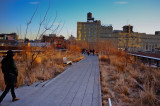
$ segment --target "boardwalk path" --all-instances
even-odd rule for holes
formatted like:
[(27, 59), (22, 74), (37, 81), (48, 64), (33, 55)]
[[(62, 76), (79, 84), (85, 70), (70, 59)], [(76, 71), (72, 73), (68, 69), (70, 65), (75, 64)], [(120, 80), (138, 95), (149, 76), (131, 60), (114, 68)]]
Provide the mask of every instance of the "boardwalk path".
[(20, 100), (16, 102), (12, 103), (11, 100), (11, 95), (9, 92), (2, 103), (2, 106), (101, 106), (101, 93), (100, 93), (99, 66), (98, 57), (96, 56), (87, 56), (87, 57), (79, 62), (74, 64), (68, 69), (64, 72), (55, 78), (46, 83), (47, 82), (42, 83), (35, 87), (36, 83), (31, 86), (27, 87), (23, 87), (16, 89), (16, 93)]

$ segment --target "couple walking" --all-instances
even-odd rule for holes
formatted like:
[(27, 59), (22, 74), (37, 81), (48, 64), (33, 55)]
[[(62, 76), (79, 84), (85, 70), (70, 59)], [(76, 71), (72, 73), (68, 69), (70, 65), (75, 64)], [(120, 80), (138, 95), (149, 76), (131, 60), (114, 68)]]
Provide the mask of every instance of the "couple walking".
[(4, 78), (6, 86), (5, 90), (0, 97), (0, 106), (1, 106), (1, 103), (4, 98), (11, 88), (11, 93), (13, 100), (12, 98), (12, 102), (19, 100), (18, 97), (17, 99), (14, 91), (15, 86), (17, 82), (18, 71), (15, 63), (13, 59), (14, 54), (13, 51), (9, 50), (8, 52), (7, 50), (7, 56), (4, 58), (3, 58), (2, 62), (2, 66), (1, 66), (3, 74), (4, 74)]

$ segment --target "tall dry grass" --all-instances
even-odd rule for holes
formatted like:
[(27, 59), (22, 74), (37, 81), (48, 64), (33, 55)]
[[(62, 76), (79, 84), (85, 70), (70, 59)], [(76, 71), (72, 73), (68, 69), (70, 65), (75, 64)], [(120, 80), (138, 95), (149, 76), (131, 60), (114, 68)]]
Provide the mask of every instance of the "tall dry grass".
[[(133, 57), (128, 55), (124, 52), (114, 48), (109, 49), (109, 47), (105, 48), (106, 46), (102, 47), (99, 47), (101, 51), (99, 57), (100, 64), (101, 76), (102, 93), (103, 105), (106, 106), (108, 105), (108, 98), (111, 98), (112, 102), (113, 105), (130, 106), (159, 106), (160, 104), (160, 82), (159, 84), (160, 78), (160, 69), (156, 68), (150, 68), (146, 66), (140, 61), (135, 61)], [(107, 86), (107, 90), (105, 90), (106, 88)], [(100, 43), (101, 44), (105, 42)]]

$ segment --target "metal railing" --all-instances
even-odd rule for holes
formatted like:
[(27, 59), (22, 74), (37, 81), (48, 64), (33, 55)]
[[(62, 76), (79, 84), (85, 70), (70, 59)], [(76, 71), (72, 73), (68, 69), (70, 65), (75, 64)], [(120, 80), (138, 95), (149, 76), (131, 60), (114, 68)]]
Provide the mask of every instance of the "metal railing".
[[(144, 62), (149, 62), (149, 66), (151, 66), (152, 62), (152, 60), (156, 61), (156, 66), (159, 67), (160, 67), (159, 63), (160, 59), (160, 58), (159, 58), (148, 56), (136, 54), (128, 53), (127, 54), (135, 57), (135, 59), (136, 61), (137, 58), (136, 57), (138, 57)], [(147, 59), (147, 61), (144, 60)]]

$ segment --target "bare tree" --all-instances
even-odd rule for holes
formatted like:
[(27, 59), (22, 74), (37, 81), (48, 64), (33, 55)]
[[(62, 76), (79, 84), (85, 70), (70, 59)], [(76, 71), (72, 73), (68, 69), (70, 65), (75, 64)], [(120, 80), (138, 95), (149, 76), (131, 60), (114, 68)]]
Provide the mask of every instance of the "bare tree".
[[(55, 24), (57, 17), (57, 13), (56, 11), (56, 15), (53, 20), (52, 22), (51, 19), (52, 18), (48, 18), (48, 14), (50, 9), (50, 3), (49, 1), (49, 5), (42, 19), (41, 18), (40, 16), (40, 21), (38, 29), (36, 36), (36, 39), (41, 39), (42, 36), (48, 31), (57, 31), (60, 26), (60, 23), (55, 30), (54, 28), (53, 30), (53, 27)], [(27, 76), (25, 77), (29, 77), (32, 72), (32, 68), (36, 59), (41, 52), (42, 50), (42, 48), (38, 48), (38, 50), (35, 46), (34, 48), (32, 48), (28, 51), (30, 52), (30, 56), (27, 56), (27, 52), (25, 57), (29, 59), (30, 60), (25, 62), (27, 62), (26, 72)], [(31, 24), (34, 17), (38, 9), (38, 7), (37, 7), (29, 21), (28, 20), (25, 34), (25, 40), (28, 32), (29, 25)], [(63, 29), (61, 27), (61, 30), (59, 32)], [(37, 42), (36, 43), (37, 45)]]

